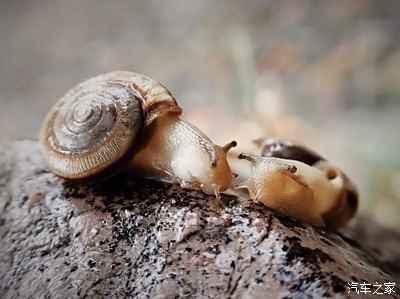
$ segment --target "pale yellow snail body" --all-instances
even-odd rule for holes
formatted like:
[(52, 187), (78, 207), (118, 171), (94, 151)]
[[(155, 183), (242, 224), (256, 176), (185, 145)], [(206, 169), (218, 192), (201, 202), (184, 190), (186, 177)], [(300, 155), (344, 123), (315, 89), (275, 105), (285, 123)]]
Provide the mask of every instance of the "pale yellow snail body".
[[(234, 141), (223, 147), (213, 144), (207, 136), (191, 124), (181, 119), (177, 116), (158, 118), (149, 128), (149, 138), (145, 147), (136, 154), (131, 164), (131, 169), (136, 169), (147, 177), (154, 178), (167, 182), (174, 182), (178, 181), (183, 188), (199, 189), (208, 194), (213, 194), (218, 198), (220, 192), (226, 190), (231, 184), (233, 177), (230, 168), (226, 159), (226, 155), (229, 149), (237, 144)], [(163, 149), (163, 154), (160, 158), (160, 149)]]
[(355, 212), (358, 200), (357, 190), (344, 173), (336, 167), (330, 164), (316, 153), (297, 143), (286, 140), (265, 139), (258, 141), (262, 148), (262, 156), (245, 154), (241, 154), (238, 158), (249, 160), (252, 164), (252, 172), (249, 178), (237, 187), (242, 188), (247, 188), (252, 199), (278, 211), (316, 226), (324, 226), (332, 229), (336, 229), (346, 224)]
[[(49, 112), (42, 126), (40, 137), (44, 159), (49, 169), (59, 176), (70, 180), (81, 181), (90, 181), (110, 176), (129, 165), (128, 169), (133, 175), (169, 182), (178, 182), (184, 187), (198, 189), (217, 196), (228, 188), (232, 179), (232, 173), (226, 159), (226, 151), (231, 147), (222, 148), (214, 144), (196, 127), (178, 118), (182, 111), (169, 91), (158, 82), (148, 77), (130, 72), (116, 71), (90, 79), (76, 86), (64, 95)], [(185, 156), (189, 152), (191, 157)]]

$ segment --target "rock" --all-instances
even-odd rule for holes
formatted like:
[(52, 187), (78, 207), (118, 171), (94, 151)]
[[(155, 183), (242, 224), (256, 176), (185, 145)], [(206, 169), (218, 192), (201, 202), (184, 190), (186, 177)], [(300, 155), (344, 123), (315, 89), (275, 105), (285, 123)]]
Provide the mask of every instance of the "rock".
[[(0, 144), (0, 272), (0, 298), (101, 298), (171, 298), (182, 297), (213, 298), (361, 298), (355, 291), (349, 293), (348, 282), (386, 283), (396, 281), (395, 293), (378, 298), (400, 298), (398, 285), (399, 269), (399, 255), (380, 257), (387, 249), (377, 238), (375, 247), (381, 252), (376, 253), (368, 240), (354, 240), (345, 234), (357, 234), (357, 225), (350, 226), (344, 234), (328, 233), (278, 214), (248, 200), (223, 195), (221, 202), (200, 192), (183, 190), (176, 186), (141, 180), (135, 180), (120, 176), (106, 182), (90, 185), (74, 185), (49, 173), (45, 168), (36, 141), (21, 141)], [(397, 248), (400, 244), (400, 235), (392, 234), (390, 246)], [(365, 230), (374, 225), (370, 222), (360, 230)]]

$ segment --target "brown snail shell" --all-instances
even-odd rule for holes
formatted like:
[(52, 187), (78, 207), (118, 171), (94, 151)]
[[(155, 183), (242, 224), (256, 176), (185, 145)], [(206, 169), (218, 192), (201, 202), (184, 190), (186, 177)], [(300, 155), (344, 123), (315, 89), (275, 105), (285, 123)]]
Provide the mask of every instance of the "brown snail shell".
[(143, 75), (125, 71), (116, 71), (92, 78), (74, 87), (61, 98), (49, 112), (42, 126), (40, 136), (41, 147), (45, 161), (49, 169), (59, 176), (72, 180), (84, 180), (107, 176), (117, 172), (125, 162), (131, 159), (141, 137), (143, 130), (164, 113), (171, 113), (180, 114), (182, 111), (169, 91), (157, 81)]
[(290, 140), (261, 138), (253, 141), (258, 145), (261, 146), (261, 155), (267, 157), (274, 157), (279, 158), (296, 160), (304, 163), (311, 166), (320, 161), (325, 161), (327, 160), (312, 150), (297, 142)]

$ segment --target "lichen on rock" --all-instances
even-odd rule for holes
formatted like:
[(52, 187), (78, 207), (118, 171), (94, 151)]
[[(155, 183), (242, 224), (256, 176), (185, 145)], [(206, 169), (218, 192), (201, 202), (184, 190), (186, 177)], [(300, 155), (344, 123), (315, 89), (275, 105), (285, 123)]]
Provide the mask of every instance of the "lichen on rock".
[[(7, 298), (99, 298), (178, 298), (267, 298), (304, 298), (360, 298), (355, 292), (348, 293), (348, 282), (385, 283), (399, 278), (398, 268), (394, 267), (397, 257), (381, 259), (361, 243), (349, 237), (356, 230), (354, 225), (341, 234), (329, 233), (286, 217), (246, 199), (223, 195), (221, 201), (200, 192), (184, 190), (177, 186), (119, 176), (106, 182), (89, 185), (78, 185), (67, 182), (46, 171), (36, 141), (21, 141), (0, 145), (0, 280), (0, 298)], [(390, 236), (393, 246), (400, 245), (400, 238), (396, 234)], [(389, 298), (399, 298), (400, 291), (397, 287)]]

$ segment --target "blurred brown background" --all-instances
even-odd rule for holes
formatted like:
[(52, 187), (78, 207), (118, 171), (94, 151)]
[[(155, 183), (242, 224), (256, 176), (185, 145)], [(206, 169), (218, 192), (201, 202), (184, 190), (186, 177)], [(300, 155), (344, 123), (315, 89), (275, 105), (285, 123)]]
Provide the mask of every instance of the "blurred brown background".
[(362, 199), (361, 208), (364, 212), (372, 214), (383, 224), (400, 229), (400, 2), (396, 0), (346, 0), (324, 1), (313, 0), (273, 1), (138, 1), (80, 1), (76, 0), (62, 1), (45, 0), (23, 1), (10, 1), (0, 0), (0, 139), (36, 138), (41, 123), (49, 108), (71, 87), (86, 78), (115, 69), (133, 70), (156, 78), (169, 88), (184, 108), (186, 118), (192, 121), (219, 143), (224, 143), (234, 138), (240, 141), (243, 150), (252, 150), (249, 140), (262, 135), (293, 138), (305, 142), (344, 169), (360, 188)]

